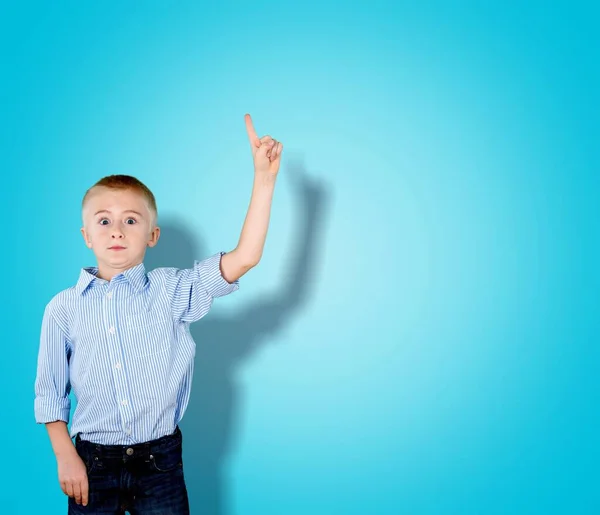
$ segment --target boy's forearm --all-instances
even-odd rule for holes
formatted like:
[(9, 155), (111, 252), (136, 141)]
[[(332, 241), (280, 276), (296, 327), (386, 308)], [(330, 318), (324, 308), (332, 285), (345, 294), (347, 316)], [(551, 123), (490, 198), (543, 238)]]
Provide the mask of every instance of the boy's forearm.
[(57, 459), (77, 452), (68, 431), (67, 424), (63, 421), (57, 421), (49, 423), (45, 423), (54, 453)]
[(258, 174), (255, 177), (250, 203), (238, 244), (235, 250), (238, 260), (247, 267), (252, 267), (257, 265), (262, 256), (267, 235), (270, 218), (272, 202), (276, 179), (276, 175)]

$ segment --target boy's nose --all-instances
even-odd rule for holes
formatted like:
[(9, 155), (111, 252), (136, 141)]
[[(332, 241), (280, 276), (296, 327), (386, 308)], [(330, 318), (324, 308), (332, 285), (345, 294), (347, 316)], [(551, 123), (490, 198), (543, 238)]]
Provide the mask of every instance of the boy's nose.
[(121, 238), (123, 237), (123, 233), (121, 231), (117, 230), (115, 230), (112, 235), (112, 238)]

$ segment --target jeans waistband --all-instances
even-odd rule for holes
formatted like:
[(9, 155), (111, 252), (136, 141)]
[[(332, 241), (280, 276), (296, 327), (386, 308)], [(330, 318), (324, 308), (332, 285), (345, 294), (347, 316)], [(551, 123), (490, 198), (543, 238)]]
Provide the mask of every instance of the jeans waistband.
[(181, 445), (182, 439), (182, 435), (179, 427), (177, 426), (174, 433), (170, 435), (166, 435), (157, 439), (142, 443), (127, 445), (111, 445), (99, 444), (88, 441), (81, 440), (80, 435), (77, 434), (75, 441), (77, 447), (90, 453), (107, 458), (125, 458), (127, 457), (132, 458), (136, 457), (147, 456), (171, 449)]

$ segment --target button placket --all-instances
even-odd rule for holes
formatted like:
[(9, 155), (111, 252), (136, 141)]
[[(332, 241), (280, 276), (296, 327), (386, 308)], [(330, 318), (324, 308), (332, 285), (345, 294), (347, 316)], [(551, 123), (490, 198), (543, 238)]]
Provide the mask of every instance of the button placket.
[(117, 399), (121, 399), (118, 405), (122, 427), (126, 434), (131, 435), (131, 415), (127, 395), (126, 381), (120, 338), (120, 334), (117, 330), (117, 311), (118, 303), (116, 300), (118, 296), (117, 290), (120, 286), (119, 280), (110, 282), (110, 290), (104, 294), (103, 305), (108, 328), (108, 345), (111, 361), (113, 365), (112, 369)]

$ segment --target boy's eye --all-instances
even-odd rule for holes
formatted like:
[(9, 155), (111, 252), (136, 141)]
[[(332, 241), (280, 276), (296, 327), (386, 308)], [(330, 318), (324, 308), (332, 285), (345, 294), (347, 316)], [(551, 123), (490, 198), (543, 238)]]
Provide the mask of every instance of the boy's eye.
[(106, 218), (99, 220), (100, 225), (107, 225), (109, 222)]
[(126, 224), (127, 224), (131, 225), (136, 223), (136, 220), (133, 218), (129, 218), (126, 220)]

